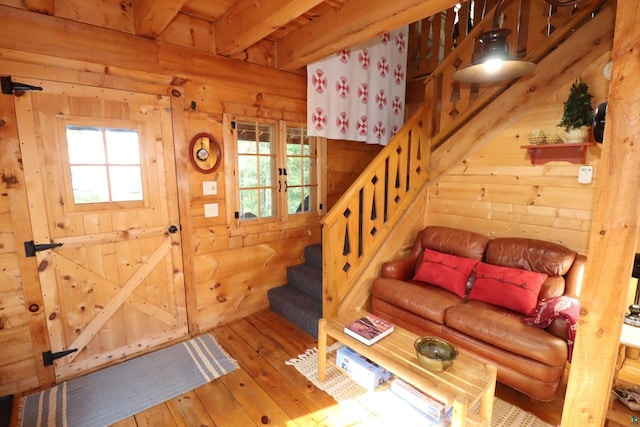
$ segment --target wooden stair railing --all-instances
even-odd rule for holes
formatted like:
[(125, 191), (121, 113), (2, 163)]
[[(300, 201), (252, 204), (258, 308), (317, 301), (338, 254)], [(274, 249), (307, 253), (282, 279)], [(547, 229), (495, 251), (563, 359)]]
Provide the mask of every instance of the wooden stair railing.
[(401, 215), (427, 181), (431, 150), (423, 120), (423, 108), (408, 121), (383, 151), (386, 155), (378, 155), (323, 219), (322, 241), (323, 261), (323, 317), (330, 318), (338, 314), (338, 304), (345, 296), (354, 280), (365, 266), (364, 259), (368, 259), (384, 240)]
[[(339, 314), (341, 302), (356, 285), (362, 273), (387, 237), (428, 182), (433, 180), (446, 171), (440, 168), (432, 175), (431, 162), (432, 153), (485, 106), (509, 88), (513, 82), (503, 82), (492, 85), (460, 84), (450, 77), (456, 69), (468, 65), (475, 50), (475, 41), (480, 34), (490, 29), (492, 19), (485, 19), (474, 28), (440, 64), (425, 81), (425, 103), (362, 173), (322, 220), (323, 270), (323, 318), (332, 318)], [(543, 0), (520, 0), (504, 10), (503, 26), (517, 30), (512, 35), (511, 52), (517, 51), (528, 60), (537, 63), (571, 35), (574, 30), (591, 17), (607, 0), (588, 0), (564, 13), (556, 12), (550, 6), (548, 16), (541, 20), (539, 10), (532, 12), (534, 5), (549, 5)], [(529, 19), (524, 26), (510, 16), (522, 16)], [(542, 37), (534, 29), (542, 26), (545, 31)]]

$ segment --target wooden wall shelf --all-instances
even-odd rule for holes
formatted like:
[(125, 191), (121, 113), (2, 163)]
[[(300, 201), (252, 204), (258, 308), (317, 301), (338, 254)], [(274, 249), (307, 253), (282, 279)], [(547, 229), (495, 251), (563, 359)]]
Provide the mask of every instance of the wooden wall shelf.
[(570, 143), (550, 144), (524, 145), (520, 147), (527, 150), (529, 154), (531, 162), (534, 165), (543, 164), (552, 161), (566, 161), (577, 164), (584, 164), (586, 161), (586, 154), (589, 146), (596, 144), (593, 142), (585, 142), (583, 143)]

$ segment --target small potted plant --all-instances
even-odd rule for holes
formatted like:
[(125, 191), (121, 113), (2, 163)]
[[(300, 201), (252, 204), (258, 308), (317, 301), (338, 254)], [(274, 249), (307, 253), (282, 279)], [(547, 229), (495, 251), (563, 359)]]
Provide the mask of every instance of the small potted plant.
[(558, 126), (563, 127), (567, 134), (567, 142), (575, 143), (585, 141), (587, 137), (589, 128), (593, 122), (593, 118), (592, 95), (589, 91), (588, 85), (580, 78), (572, 84), (568, 97), (564, 104), (564, 111), (562, 119)]

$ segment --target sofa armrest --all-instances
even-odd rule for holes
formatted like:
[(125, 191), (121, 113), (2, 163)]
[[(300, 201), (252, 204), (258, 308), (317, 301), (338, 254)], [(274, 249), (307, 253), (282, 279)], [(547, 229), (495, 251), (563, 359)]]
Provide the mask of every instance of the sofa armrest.
[(406, 257), (383, 263), (381, 269), (381, 277), (399, 280), (411, 280), (415, 274), (415, 268), (418, 255), (411, 255)]
[(553, 320), (551, 324), (545, 329), (553, 335), (566, 341), (568, 336), (568, 332), (567, 328), (569, 327), (566, 319), (562, 319), (558, 318)]
[(587, 259), (586, 256), (580, 254), (576, 254), (576, 257), (571, 267), (565, 276), (565, 291), (563, 295), (578, 299), (580, 295), (583, 281), (585, 267)]

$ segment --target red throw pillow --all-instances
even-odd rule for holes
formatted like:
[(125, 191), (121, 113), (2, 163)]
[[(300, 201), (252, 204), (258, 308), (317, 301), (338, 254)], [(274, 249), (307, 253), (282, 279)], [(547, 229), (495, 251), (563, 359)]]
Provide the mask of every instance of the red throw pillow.
[(478, 263), (475, 280), (467, 298), (486, 302), (529, 315), (533, 313), (537, 305), (538, 296), (543, 282), (547, 279), (547, 274), (483, 263)]
[(466, 292), (467, 282), (478, 261), (471, 259), (425, 249), (422, 260), (414, 276), (414, 280), (428, 283), (449, 290), (464, 299)]

